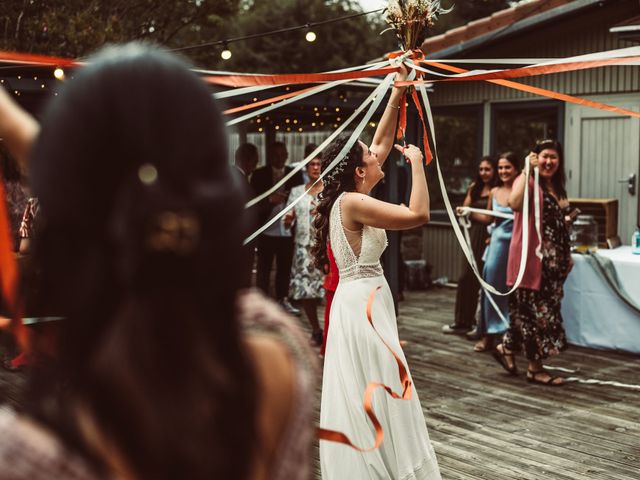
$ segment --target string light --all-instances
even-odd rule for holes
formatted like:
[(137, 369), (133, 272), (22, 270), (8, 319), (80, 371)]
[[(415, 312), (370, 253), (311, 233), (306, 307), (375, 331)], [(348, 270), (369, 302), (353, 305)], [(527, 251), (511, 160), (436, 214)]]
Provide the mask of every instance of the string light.
[(232, 57), (232, 53), (229, 49), (228, 44), (227, 42), (223, 42), (223, 49), (221, 53), (221, 58), (224, 60), (228, 60)]
[[(315, 33), (310, 30), (313, 27), (342, 21), (353, 18), (380, 12), (384, 10), (384, 7), (366, 12), (361, 12), (331, 19), (315, 22), (309, 22), (302, 25), (294, 26), (266, 32), (249, 35), (193, 45), (173, 49), (170, 51), (181, 51), (212, 46), (223, 45), (223, 53), (222, 58), (226, 60), (230, 58), (231, 54), (227, 47), (229, 43), (238, 41), (264, 37), (277, 34), (300, 30), (309, 30), (307, 35), (313, 33), (314, 37), (311, 41), (306, 35), (307, 41), (311, 42), (316, 39)], [(225, 58), (224, 53), (228, 51), (228, 57)]]
[(310, 31), (307, 32), (305, 36), (306, 41), (311, 43), (315, 41), (317, 37), (316, 33), (310, 30)]
[(65, 76), (64, 70), (63, 69), (58, 67), (54, 71), (54, 77), (59, 80), (63, 80)]

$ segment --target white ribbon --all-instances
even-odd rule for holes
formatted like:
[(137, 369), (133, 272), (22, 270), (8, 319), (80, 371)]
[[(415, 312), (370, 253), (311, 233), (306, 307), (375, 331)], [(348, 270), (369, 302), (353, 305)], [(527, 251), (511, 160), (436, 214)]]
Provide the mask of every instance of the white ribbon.
[[(344, 131), (347, 127), (364, 109), (369, 102), (376, 98), (376, 93), (382, 82), (376, 88), (363, 102), (346, 121), (342, 123), (339, 127), (312, 152), (304, 159), (300, 162), (288, 173), (269, 189), (261, 194), (255, 197), (245, 204), (245, 208), (249, 208), (259, 202), (266, 198), (280, 188), (299, 171), (303, 169), (311, 160), (315, 158), (339, 135)], [(396, 66), (412, 52), (406, 52), (403, 56), (388, 61), (391, 65)], [(366, 68), (369, 70), (378, 68), (382, 65), (378, 63)], [(412, 71), (410, 75), (416, 75)]]
[[(213, 95), (215, 99), (222, 99), (245, 94), (249, 94), (265, 90), (283, 86), (281, 85), (265, 85), (245, 87), (230, 89), (222, 92), (218, 92)], [(373, 64), (361, 65), (338, 70), (329, 71), (323, 73), (341, 73), (362, 70), (369, 68), (378, 68), (387, 63), (386, 61), (384, 62), (378, 62)], [(230, 75), (243, 75), (239, 74), (231, 73)], [(364, 79), (356, 79), (361, 81)]]
[(491, 210), (475, 208), (466, 206), (459, 207), (462, 216), (467, 216), (471, 213), (475, 213), (497, 217), (505, 219), (513, 219), (515, 215), (507, 213)]
[[(525, 163), (525, 177), (526, 187), (524, 191), (524, 204), (527, 208), (523, 208), (522, 249), (520, 257), (520, 264), (518, 274), (515, 282), (512, 288), (506, 292), (500, 292), (484, 280), (474, 261), (472, 252), (466, 245), (464, 237), (456, 218), (447, 193), (437, 154), (437, 150), (434, 124), (427, 93), (424, 84), (418, 84), (416, 87), (422, 96), (434, 149), (433, 153), (440, 186), (446, 210), (459, 243), (465, 256), (478, 280), (483, 288), (496, 295), (505, 296), (514, 292), (520, 284), (524, 275), (529, 243), (528, 227), (529, 211), (529, 193), (528, 182), (530, 171), (529, 161)], [(413, 68), (412, 64), (405, 62), (409, 67)]]
[[(471, 224), (469, 219), (466, 215), (459, 218), (459, 222), (463, 229), (464, 235), (468, 249), (472, 249), (471, 242), (469, 231)], [(506, 319), (497, 305), (491, 295), (487, 290), (483, 288), (484, 293), (494, 310), (497, 314), (504, 324), (509, 324), (509, 320)], [(472, 255), (473, 266), (478, 269), (477, 263), (475, 261), (475, 257)], [(484, 210), (491, 213), (502, 213), (500, 212), (496, 212)], [(476, 210), (482, 210), (480, 209), (473, 209)], [(502, 216), (500, 215), (494, 215), (497, 216)]]
[[(594, 61), (637, 56), (640, 56), (640, 47), (636, 46), (581, 55), (557, 59), (549, 59), (544, 61), (536, 62), (527, 66), (530, 68), (545, 66), (558, 65), (587, 61)], [(462, 78), (479, 75), (493, 73), (499, 73), (509, 71), (509, 69), (476, 69), (460, 73), (440, 73), (412, 63), (412, 68), (438, 77), (447, 78)], [(476, 62), (464, 60), (463, 63), (483, 63), (504, 64), (513, 63), (514, 59), (502, 59), (498, 58), (493, 60), (483, 59)], [(625, 65), (637, 65), (639, 62), (629, 62), (625, 63), (615, 64), (620, 66)], [(433, 59), (439, 63), (457, 63), (452, 61), (437, 59)], [(517, 64), (527, 64), (526, 59), (517, 59)]]
[[(318, 183), (339, 163), (348, 152), (357, 140), (372, 116), (375, 112), (385, 96), (386, 91), (388, 90), (395, 76), (395, 72), (387, 75), (382, 83), (372, 92), (370, 96), (374, 100), (368, 110), (342, 149), (335, 158), (323, 171), (317, 180), (304, 192), (264, 225), (244, 240), (244, 245), (249, 243), (287, 213)], [(369, 101), (369, 97), (363, 104), (362, 107)]]
[(266, 198), (280, 188), (299, 171), (306, 167), (308, 163), (319, 155), (335, 138), (341, 134), (364, 109), (368, 103), (372, 101), (376, 96), (379, 86), (372, 92), (362, 103), (347, 120), (340, 125), (336, 130), (305, 158), (300, 162), (274, 185), (266, 191), (255, 197), (245, 204), (245, 208), (249, 208)]
[[(568, 383), (576, 383), (596, 385), (611, 386), (621, 388), (626, 388), (640, 391), (640, 385), (628, 384), (622, 383), (615, 381), (594, 379), (586, 378), (588, 379), (577, 377), (568, 377), (563, 380)], [(544, 365), (544, 370), (557, 371), (574, 374), (579, 372), (581, 369), (570, 369), (561, 367)]]

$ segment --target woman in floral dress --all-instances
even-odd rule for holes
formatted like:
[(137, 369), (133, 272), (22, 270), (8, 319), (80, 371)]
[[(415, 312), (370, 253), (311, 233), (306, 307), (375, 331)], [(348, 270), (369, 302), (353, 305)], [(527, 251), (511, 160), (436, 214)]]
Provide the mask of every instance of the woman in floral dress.
[(316, 158), (307, 163), (307, 173), (310, 181), (305, 185), (300, 185), (291, 189), (288, 200), (289, 205), (311, 188), (304, 196), (284, 218), (285, 226), (294, 228), (294, 253), (292, 265), (289, 293), (289, 298), (301, 302), (306, 316), (312, 329), (311, 342), (317, 346), (322, 345), (323, 337), (323, 332), (319, 324), (317, 309), (319, 302), (324, 296), (323, 282), (324, 278), (323, 272), (315, 267), (311, 249), (314, 236), (312, 221), (314, 217), (318, 194), (322, 191), (322, 182), (313, 185), (320, 176), (321, 168), (321, 158)]
[[(540, 173), (540, 191), (533, 193), (533, 180), (529, 186), (531, 193), (530, 199), (529, 248), (525, 275), (518, 289), (511, 295), (509, 303), (510, 326), (503, 339), (503, 343), (496, 348), (494, 355), (504, 368), (512, 374), (517, 374), (513, 353), (523, 350), (528, 362), (527, 381), (554, 386), (564, 385), (564, 380), (560, 377), (552, 376), (544, 370), (542, 361), (566, 349), (567, 345), (561, 312), (561, 303), (563, 295), (563, 285), (572, 267), (568, 226), (564, 212), (569, 208), (565, 185), (564, 159), (561, 144), (556, 141), (546, 140), (537, 144), (528, 159), (532, 168), (538, 166)], [(515, 212), (513, 239), (510, 246), (507, 285), (514, 285), (519, 267), (522, 233), (522, 211), (523, 207), (524, 177), (520, 176), (515, 182), (509, 202)], [(541, 247), (542, 260), (536, 256), (537, 238), (533, 215), (533, 195), (538, 195), (542, 204)]]

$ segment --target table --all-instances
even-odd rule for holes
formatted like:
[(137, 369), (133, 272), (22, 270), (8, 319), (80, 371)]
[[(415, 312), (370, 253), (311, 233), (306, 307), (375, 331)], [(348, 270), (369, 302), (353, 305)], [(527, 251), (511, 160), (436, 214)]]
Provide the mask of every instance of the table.
[[(582, 255), (573, 254), (574, 267), (565, 284), (562, 311), (568, 341), (572, 344), (597, 348), (619, 350), (636, 353), (640, 353), (640, 314), (620, 299), (605, 280), (598, 274)], [(622, 286), (636, 303), (640, 305), (640, 255), (633, 255), (629, 246), (608, 250), (599, 250), (597, 255), (612, 261)]]

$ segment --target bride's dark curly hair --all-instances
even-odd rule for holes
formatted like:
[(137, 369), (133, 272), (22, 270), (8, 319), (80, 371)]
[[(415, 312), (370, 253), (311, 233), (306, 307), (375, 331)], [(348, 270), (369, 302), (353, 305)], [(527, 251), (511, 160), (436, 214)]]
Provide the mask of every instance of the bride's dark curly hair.
[[(329, 217), (331, 209), (339, 195), (344, 192), (355, 191), (354, 169), (363, 165), (363, 150), (360, 143), (355, 143), (348, 152), (343, 160), (335, 167), (336, 173), (325, 179), (323, 191), (319, 195), (319, 200), (314, 221), (315, 233), (315, 240), (312, 250), (316, 267), (328, 273), (329, 263), (326, 247), (329, 239)], [(322, 153), (322, 172), (334, 161), (347, 142), (351, 134), (342, 134)]]

